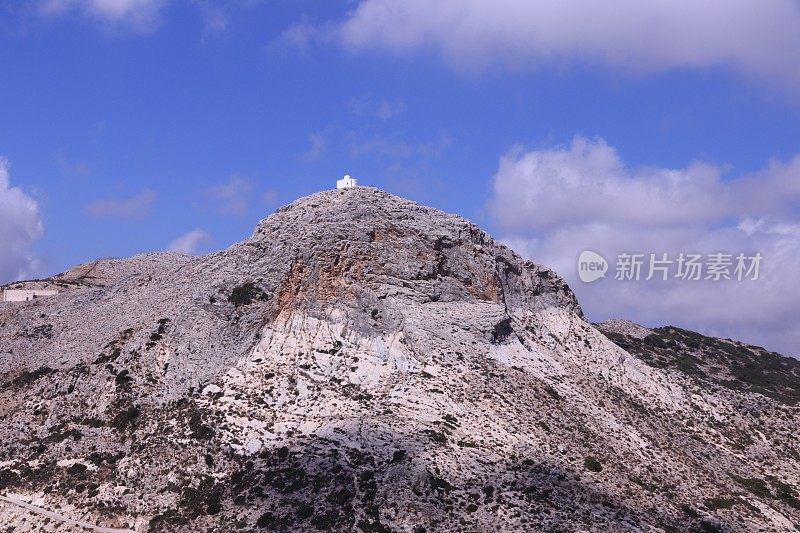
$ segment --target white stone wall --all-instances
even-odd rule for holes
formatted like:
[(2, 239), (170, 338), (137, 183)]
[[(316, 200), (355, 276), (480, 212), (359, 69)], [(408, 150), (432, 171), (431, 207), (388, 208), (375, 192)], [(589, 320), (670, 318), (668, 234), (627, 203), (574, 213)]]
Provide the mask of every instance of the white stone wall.
[(29, 290), (13, 289), (4, 291), (2, 300), (8, 302), (15, 302), (30, 301), (37, 298), (43, 297), (54, 296), (58, 294), (58, 290)]

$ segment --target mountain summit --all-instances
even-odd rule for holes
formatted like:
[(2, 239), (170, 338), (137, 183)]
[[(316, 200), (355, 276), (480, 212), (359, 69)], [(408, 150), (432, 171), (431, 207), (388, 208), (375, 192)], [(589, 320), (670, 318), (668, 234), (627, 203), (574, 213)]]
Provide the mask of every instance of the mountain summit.
[(14, 287), (59, 288), (59, 296), (22, 303), (0, 303), (0, 496), (0, 521), (21, 531), (57, 531), (63, 520), (82, 520), (107, 531), (428, 531), (792, 531), (800, 521), (800, 452), (797, 441), (800, 364), (758, 348), (669, 327), (651, 330), (621, 321), (591, 325), (564, 280), (546, 267), (527, 261), (466, 220), (371, 188), (356, 187), (317, 193), (294, 202), (260, 222), (250, 238), (223, 251), (197, 258), (173, 254), (155, 254), (85, 264), (50, 279), (17, 283)]

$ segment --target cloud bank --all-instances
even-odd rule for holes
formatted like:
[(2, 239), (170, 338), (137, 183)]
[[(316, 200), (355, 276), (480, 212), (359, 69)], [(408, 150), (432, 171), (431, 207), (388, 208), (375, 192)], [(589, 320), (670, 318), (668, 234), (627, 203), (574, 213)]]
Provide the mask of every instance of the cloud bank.
[(0, 283), (16, 280), (36, 274), (39, 268), (39, 261), (30, 248), (33, 242), (43, 234), (43, 225), (38, 204), (34, 199), (24, 193), (20, 188), (11, 186), (8, 161), (0, 156), (0, 242), (3, 246), (0, 250)]
[(473, 68), (499, 63), (513, 66), (564, 60), (597, 62), (635, 70), (729, 66), (752, 76), (800, 84), (800, 6), (795, 0), (765, 0), (758, 2), (747, 0), (609, 0), (602, 2), (591, 0), (536, 0), (497, 0), (493, 2), (481, 0), (361, 0), (343, 21), (311, 28), (307, 23), (288, 29), (283, 39), (300, 45), (315, 38), (333, 39), (351, 50), (381, 49), (396, 53), (405, 53), (420, 50), (436, 50), (453, 64)]
[[(591, 320), (623, 317), (654, 325), (674, 324), (716, 335), (746, 340), (794, 355), (800, 355), (800, 327), (795, 318), (800, 312), (795, 287), (800, 250), (800, 155), (786, 162), (771, 162), (763, 171), (726, 180), (721, 167), (698, 162), (681, 169), (628, 167), (615, 149), (600, 139), (594, 140), (576, 137), (570, 145), (531, 151), (513, 149), (502, 158), (494, 180), (489, 212), (513, 248), (534, 260), (552, 266), (569, 280)], [(670, 254), (671, 258), (680, 253), (760, 253), (764, 256), (758, 281), (615, 281), (611, 271), (606, 279), (587, 285), (577, 278), (577, 258), (582, 250), (596, 250), (613, 264), (619, 253)]]

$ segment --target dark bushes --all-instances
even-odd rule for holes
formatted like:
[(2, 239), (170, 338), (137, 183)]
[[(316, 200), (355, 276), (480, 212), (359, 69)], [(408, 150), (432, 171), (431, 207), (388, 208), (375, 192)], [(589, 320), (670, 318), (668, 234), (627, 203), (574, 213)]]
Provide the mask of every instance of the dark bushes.
[(112, 427), (118, 431), (122, 431), (133, 426), (140, 415), (140, 409), (136, 406), (131, 406), (117, 414), (112, 422)]
[(596, 472), (600, 472), (603, 468), (601, 462), (593, 456), (587, 456), (584, 461), (584, 465), (589, 471)]
[(238, 308), (239, 307), (250, 304), (255, 301), (263, 301), (267, 299), (266, 294), (252, 282), (248, 282), (234, 288), (228, 298), (228, 301)]

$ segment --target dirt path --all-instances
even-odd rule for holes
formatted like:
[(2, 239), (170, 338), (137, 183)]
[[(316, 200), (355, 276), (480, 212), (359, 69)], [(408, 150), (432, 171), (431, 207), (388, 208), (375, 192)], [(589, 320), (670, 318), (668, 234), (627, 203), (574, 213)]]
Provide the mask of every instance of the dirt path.
[(73, 519), (52, 511), (41, 508), (20, 500), (3, 496), (0, 496), (0, 501), (26, 509), (41, 516), (63, 523), (70, 526), (86, 529), (99, 533), (135, 533), (133, 530), (102, 527), (83, 521)]

